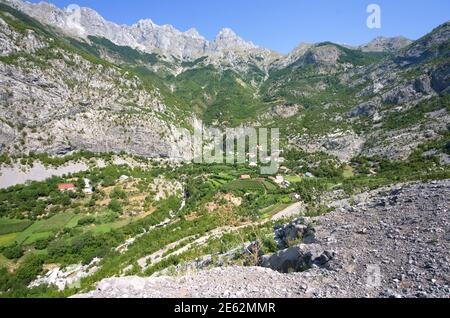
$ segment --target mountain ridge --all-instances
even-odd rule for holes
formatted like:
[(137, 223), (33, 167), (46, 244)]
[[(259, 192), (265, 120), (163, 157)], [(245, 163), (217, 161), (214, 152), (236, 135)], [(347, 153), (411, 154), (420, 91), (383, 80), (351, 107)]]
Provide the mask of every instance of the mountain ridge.
[[(103, 36), (118, 45), (124, 45), (139, 49), (149, 53), (161, 53), (165, 55), (192, 61), (204, 56), (224, 55), (224, 51), (244, 51), (249, 50), (251, 54), (262, 54), (268, 59), (267, 65), (272, 62), (271, 55), (288, 58), (296, 49), (285, 55), (277, 53), (269, 49), (257, 46), (250, 42), (244, 40), (229, 28), (225, 27), (218, 33), (213, 41), (207, 41), (194, 27), (184, 32), (180, 31), (168, 24), (159, 26), (150, 19), (142, 19), (131, 25), (120, 25), (106, 20), (94, 10), (84, 7), (80, 8), (80, 15), (76, 24), (72, 18), (73, 11), (62, 9), (52, 4), (45, 2), (33, 4), (20, 0), (3, 0), (6, 2), (27, 13), (41, 21), (60, 28), (71, 35), (86, 37), (90, 35), (97, 36)], [(411, 43), (408, 39), (401, 37), (388, 38), (379, 37), (366, 44), (351, 48), (359, 49), (369, 52), (393, 52)], [(98, 29), (89, 29), (92, 24), (97, 25)]]
[[(185, 144), (178, 145), (171, 136), (177, 127), (192, 128), (192, 121), (202, 120), (209, 125), (224, 127), (244, 125), (277, 125), (295, 147), (315, 149), (336, 155), (342, 160), (350, 160), (352, 156), (363, 153), (370, 155), (380, 154), (395, 158), (408, 156), (422, 141), (437, 138), (445, 127), (446, 115), (430, 120), (428, 129), (415, 128), (414, 134), (403, 130), (402, 145), (396, 148), (381, 144), (379, 136), (397, 133), (389, 122), (398, 108), (407, 113), (418, 104), (425, 109), (439, 110), (446, 101), (439, 96), (448, 92), (448, 23), (440, 26), (427, 36), (394, 53), (364, 52), (329, 42), (302, 45), (285, 60), (272, 55), (272, 62), (267, 64), (264, 56), (224, 49), (218, 57), (205, 56), (190, 62), (177, 59), (169, 60), (156, 53), (149, 54), (126, 46), (119, 46), (104, 37), (88, 36), (87, 40), (53, 32), (49, 26), (37, 24), (34, 19), (5, 8), (6, 12), (1, 15), (5, 28), (1, 35), (5, 47), (1, 57), (2, 76), (7, 84), (2, 89), (5, 116), (1, 126), (3, 149), (12, 153), (42, 151), (55, 155), (83, 149), (95, 152), (128, 151), (134, 154), (154, 157), (172, 154), (178, 158), (184, 151)], [(229, 44), (228, 38), (240, 41), (233, 31), (225, 29), (218, 38)], [(52, 135), (46, 139), (34, 127), (43, 124)], [(444, 100), (433, 106), (426, 103), (429, 99)], [(37, 89), (32, 97), (27, 91), (27, 85)], [(143, 117), (148, 118), (143, 133), (141, 127)], [(162, 134), (149, 134), (156, 126)], [(102, 87), (116, 88), (112, 94)], [(105, 120), (106, 110), (114, 114)], [(140, 22), (150, 28), (152, 21)], [(37, 98), (43, 106), (35, 108)], [(412, 125), (417, 125), (418, 118), (413, 117)], [(109, 130), (110, 136), (97, 132)], [(55, 95), (64, 97), (55, 102)], [(152, 137), (144, 141), (146, 135)]]

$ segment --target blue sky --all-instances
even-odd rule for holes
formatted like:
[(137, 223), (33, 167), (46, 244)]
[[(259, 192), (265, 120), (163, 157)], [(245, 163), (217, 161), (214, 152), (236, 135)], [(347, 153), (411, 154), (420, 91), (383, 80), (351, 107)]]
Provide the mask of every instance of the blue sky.
[[(393, 36), (402, 35), (412, 39), (416, 39), (431, 31), (435, 27), (450, 19), (450, 0), (306, 0), (127, 0), (48, 0), (61, 8), (73, 3), (93, 8), (108, 20), (122, 24), (132, 24), (140, 19), (149, 18), (158, 24), (171, 24), (183, 31), (193, 27), (208, 39), (212, 40), (221, 28), (229, 27), (246, 40), (251, 40), (256, 44), (283, 53), (287, 53), (301, 42), (317, 42), (328, 41), (351, 44), (363, 44), (378, 36)], [(373, 3), (380, 5), (382, 12), (382, 29), (369, 29), (366, 25), (368, 14), (366, 10), (367, 6)], [(40, 2), (40, 0), (31, 0), (31, 2)]]

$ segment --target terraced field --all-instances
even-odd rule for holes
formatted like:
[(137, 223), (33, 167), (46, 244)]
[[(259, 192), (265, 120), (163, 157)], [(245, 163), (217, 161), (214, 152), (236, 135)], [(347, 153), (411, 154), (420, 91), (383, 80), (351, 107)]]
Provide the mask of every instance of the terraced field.
[(31, 244), (42, 238), (47, 238), (55, 234), (59, 231), (63, 229), (70, 220), (76, 216), (71, 213), (62, 213), (54, 216), (46, 220), (40, 220), (35, 222), (29, 227), (25, 230), (19, 233), (15, 240), (18, 244)]
[(0, 235), (4, 235), (23, 231), (30, 226), (33, 222), (28, 220), (18, 220), (14, 219), (0, 218)]

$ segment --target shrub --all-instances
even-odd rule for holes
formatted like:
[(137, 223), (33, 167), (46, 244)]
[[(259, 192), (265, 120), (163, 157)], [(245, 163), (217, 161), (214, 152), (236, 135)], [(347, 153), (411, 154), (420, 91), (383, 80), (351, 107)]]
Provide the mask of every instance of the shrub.
[(45, 239), (41, 239), (36, 241), (34, 245), (34, 247), (38, 250), (42, 250), (46, 249), (51, 241), (50, 237)]
[(3, 255), (7, 258), (11, 260), (20, 258), (23, 256), (24, 252), (22, 247), (16, 244), (15, 245), (8, 247), (3, 250)]
[(96, 219), (94, 218), (96, 217), (88, 216), (83, 218), (79, 220), (78, 220), (77, 224), (79, 225), (77, 226), (83, 226), (95, 223)]
[(116, 199), (112, 199), (107, 208), (114, 212), (118, 213), (122, 213), (123, 211), (122, 207), (118, 200)]
[(38, 255), (31, 255), (26, 258), (24, 262), (19, 268), (16, 273), (16, 276), (19, 281), (26, 285), (27, 285), (35, 279), (38, 274), (42, 271), (42, 266), (44, 262), (43, 257)]
[(125, 191), (124, 191), (120, 188), (119, 187), (115, 187), (111, 193), (110, 196), (111, 199), (118, 199), (125, 200), (127, 199), (127, 195)]

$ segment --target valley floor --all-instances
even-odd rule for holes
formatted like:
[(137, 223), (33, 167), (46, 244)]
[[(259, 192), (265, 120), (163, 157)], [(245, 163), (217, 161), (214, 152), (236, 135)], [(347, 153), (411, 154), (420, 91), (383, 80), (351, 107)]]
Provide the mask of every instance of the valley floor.
[(299, 247), (305, 251), (327, 250), (335, 253), (335, 257), (329, 262), (326, 268), (313, 268), (305, 272), (299, 273), (282, 274), (265, 268), (255, 267), (231, 267), (217, 268), (189, 273), (179, 277), (125, 277), (105, 279), (98, 284), (96, 290), (87, 294), (75, 296), (92, 298), (103, 297), (136, 297), (140, 298), (167, 297), (249, 297), (446, 297), (450, 295), (450, 220), (449, 204), (450, 192), (450, 180), (426, 182), (381, 189), (359, 196), (356, 200), (329, 214), (311, 219), (316, 229), (316, 242), (308, 245), (303, 244)]

